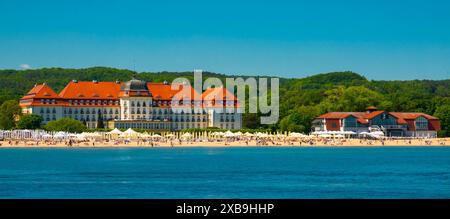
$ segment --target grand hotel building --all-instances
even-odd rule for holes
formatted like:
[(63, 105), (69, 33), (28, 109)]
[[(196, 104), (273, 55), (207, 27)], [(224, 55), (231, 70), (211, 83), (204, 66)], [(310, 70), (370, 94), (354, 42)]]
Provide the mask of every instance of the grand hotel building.
[[(179, 84), (178, 89), (173, 90), (170, 83), (154, 83), (133, 79), (127, 82), (72, 81), (58, 94), (45, 84), (36, 85), (19, 101), (24, 114), (36, 114), (42, 116), (44, 123), (66, 117), (82, 121), (90, 128), (97, 128), (98, 124), (104, 123), (104, 127), (113, 128), (138, 128), (156, 130), (178, 130), (190, 128), (197, 128), (216, 127), (226, 129), (240, 129), (242, 125), (242, 114), (240, 113), (239, 102), (235, 96), (225, 88), (211, 88), (206, 90), (201, 94), (189, 85)], [(175, 102), (174, 96), (178, 97)]]

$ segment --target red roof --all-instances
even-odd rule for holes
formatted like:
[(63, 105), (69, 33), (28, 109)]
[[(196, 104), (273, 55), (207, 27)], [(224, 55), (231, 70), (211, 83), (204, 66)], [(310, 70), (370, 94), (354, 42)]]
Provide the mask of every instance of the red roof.
[(204, 91), (202, 95), (202, 99), (207, 100), (214, 100), (218, 99), (225, 100), (235, 100), (237, 99), (236, 96), (227, 89), (222, 87), (219, 87), (215, 88), (209, 88)]
[[(58, 95), (48, 86), (44, 84), (36, 86), (28, 92), (28, 94), (23, 97), (22, 100), (38, 98), (61, 99), (118, 99), (122, 83), (110, 82), (94, 82), (81, 81), (79, 82), (71, 81)], [(230, 100), (236, 100), (235, 96), (225, 88), (213, 88), (207, 89), (204, 93), (200, 94), (190, 85), (179, 84), (179, 86), (173, 86), (177, 89), (172, 90), (172, 84), (164, 83), (147, 83), (147, 87), (151, 93), (154, 100), (166, 100), (170, 101), (176, 94), (183, 95), (179, 98), (195, 100), (206, 97), (214, 99), (227, 98)], [(185, 86), (188, 86), (186, 91), (191, 93), (184, 94), (179, 93)]]
[(120, 83), (110, 82), (83, 82), (85, 81), (75, 82), (71, 81), (60, 93), (59, 96), (63, 98), (70, 99), (117, 99), (120, 91)]
[(21, 98), (22, 100), (36, 98), (59, 98), (59, 97), (49, 86), (45, 84), (40, 84), (42, 85), (35, 85), (25, 96)]
[(364, 117), (366, 119), (372, 119), (381, 114), (386, 111), (378, 110), (380, 111), (375, 111), (368, 113), (363, 113), (365, 114)]
[[(370, 120), (381, 114), (386, 111), (374, 111), (369, 113), (365, 112), (330, 112), (317, 117), (319, 119), (344, 119), (350, 116), (352, 116), (356, 117), (358, 122), (364, 124), (368, 123), (368, 120)], [(397, 122), (401, 124), (407, 124), (406, 120), (411, 120), (419, 118), (421, 116), (429, 120), (437, 120), (438, 118), (429, 115), (424, 113), (399, 112), (390, 112), (388, 113), (396, 118), (397, 118)]]
[(408, 120), (412, 119), (416, 119), (422, 116), (423, 117), (430, 120), (437, 120), (438, 118), (432, 116), (424, 113), (408, 112), (391, 112), (388, 114), (390, 114), (395, 117), (399, 119)]
[[(178, 93), (187, 85), (179, 84), (173, 84), (179, 86), (175, 86), (173, 87), (177, 89), (172, 90), (172, 86), (171, 84), (159, 83), (147, 83), (148, 88), (152, 94), (153, 98), (157, 100), (170, 100)], [(180, 93), (178, 97), (181, 99), (181, 97), (182, 97), (194, 100), (194, 99), (198, 99), (200, 96), (196, 90), (191, 86), (187, 87), (186, 86), (186, 91), (191, 93), (189, 98), (189, 93), (184, 94), (184, 95)]]

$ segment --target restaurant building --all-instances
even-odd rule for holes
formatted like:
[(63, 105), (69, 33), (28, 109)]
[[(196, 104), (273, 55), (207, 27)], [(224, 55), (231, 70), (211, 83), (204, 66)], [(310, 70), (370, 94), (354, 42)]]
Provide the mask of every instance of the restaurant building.
[(376, 131), (380, 131), (384, 132), (385, 136), (394, 137), (437, 137), (437, 132), (441, 129), (439, 119), (424, 113), (408, 112), (390, 112), (379, 110), (374, 107), (369, 107), (366, 112), (330, 112), (322, 115), (314, 119), (312, 123), (312, 131), (351, 131), (356, 133)]
[(168, 82), (154, 83), (134, 79), (126, 82), (118, 82), (80, 81), (72, 80), (58, 95), (46, 84), (35, 85), (25, 96), (20, 99), (20, 105), (24, 114), (36, 114), (42, 116), (44, 123), (62, 118), (70, 118), (82, 121), (89, 128), (96, 128), (101, 124), (108, 128), (138, 128), (156, 130), (168, 130), (172, 131), (190, 128), (197, 128), (216, 127), (226, 129), (240, 129), (242, 125), (242, 119), (237, 98), (225, 88), (210, 88), (199, 94), (191, 85), (179, 84), (175, 90)]

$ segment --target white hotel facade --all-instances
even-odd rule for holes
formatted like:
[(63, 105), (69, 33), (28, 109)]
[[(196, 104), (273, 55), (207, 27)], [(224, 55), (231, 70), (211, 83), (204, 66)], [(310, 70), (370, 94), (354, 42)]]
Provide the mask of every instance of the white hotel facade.
[[(136, 128), (154, 130), (168, 130), (173, 131), (191, 128), (200, 128), (215, 127), (225, 129), (242, 129), (242, 116), (237, 98), (230, 92), (224, 88), (211, 88), (199, 93), (189, 85), (180, 85), (174, 91), (170, 83), (152, 83), (134, 79), (126, 82), (72, 81), (58, 94), (45, 84), (36, 85), (19, 101), (24, 114), (34, 114), (42, 116), (44, 123), (62, 118), (70, 118), (82, 121), (89, 128), (95, 128), (102, 123), (108, 128)], [(175, 95), (180, 98), (174, 100)]]

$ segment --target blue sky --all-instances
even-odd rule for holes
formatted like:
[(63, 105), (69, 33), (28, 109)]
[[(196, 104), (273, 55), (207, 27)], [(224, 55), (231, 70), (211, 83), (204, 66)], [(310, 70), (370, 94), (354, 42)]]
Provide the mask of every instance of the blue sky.
[(183, 71), (199, 69), (229, 74), (272, 75), (288, 77), (302, 77), (318, 73), (347, 70), (355, 71), (371, 79), (450, 79), (450, 1), (419, 0), (403, 1), (352, 1), (348, 0), (332, 1), (250, 1), (229, 0), (225, 1), (200, 0), (186, 1), (91, 1), (14, 1), (0, 0), (0, 69), (11, 68), (71, 67), (76, 68), (95, 66), (106, 66), (143, 71)]

